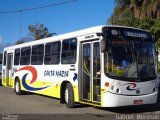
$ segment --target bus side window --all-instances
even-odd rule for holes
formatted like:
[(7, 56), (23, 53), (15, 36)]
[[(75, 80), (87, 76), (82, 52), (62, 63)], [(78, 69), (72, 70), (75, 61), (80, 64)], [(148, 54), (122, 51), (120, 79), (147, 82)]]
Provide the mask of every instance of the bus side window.
[(23, 65), (29, 65), (30, 63), (30, 59), (31, 47), (25, 47), (21, 49), (21, 55), (20, 64)]
[(46, 65), (59, 64), (60, 60), (60, 54), (61, 42), (59, 41), (57, 42), (47, 43), (45, 47), (45, 61), (44, 62)]
[(14, 65), (19, 65), (20, 55), (20, 49), (18, 48), (19, 49), (15, 49), (14, 61)]
[(62, 55), (61, 60), (62, 64), (75, 64), (76, 63), (76, 59), (77, 47), (77, 39), (73, 38), (74, 39), (64, 40), (62, 43)]
[(3, 55), (3, 66), (7, 65), (6, 64), (6, 58), (7, 52), (5, 51)]
[(40, 44), (42, 45), (38, 45), (32, 46), (32, 50), (31, 63), (33, 65), (42, 65), (43, 63), (44, 47), (44, 44)]

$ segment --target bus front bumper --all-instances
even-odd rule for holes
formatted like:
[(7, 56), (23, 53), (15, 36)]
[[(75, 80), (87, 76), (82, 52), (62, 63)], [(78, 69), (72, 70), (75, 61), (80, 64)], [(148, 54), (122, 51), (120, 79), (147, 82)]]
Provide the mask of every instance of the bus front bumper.
[(159, 91), (152, 93), (151, 94), (136, 96), (131, 96), (121, 95), (115, 94), (108, 92), (103, 94), (102, 105), (102, 107), (113, 107), (128, 106), (138, 105), (151, 104), (155, 104), (157, 102), (158, 92)]

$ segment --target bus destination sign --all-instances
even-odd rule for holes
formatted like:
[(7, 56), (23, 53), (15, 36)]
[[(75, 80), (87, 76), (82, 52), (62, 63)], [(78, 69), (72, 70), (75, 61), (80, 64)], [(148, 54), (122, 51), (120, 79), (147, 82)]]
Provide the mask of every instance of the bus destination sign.
[(139, 32), (125, 31), (124, 30), (124, 35), (130, 37), (144, 38), (148, 39), (146, 38), (148, 38), (146, 33)]

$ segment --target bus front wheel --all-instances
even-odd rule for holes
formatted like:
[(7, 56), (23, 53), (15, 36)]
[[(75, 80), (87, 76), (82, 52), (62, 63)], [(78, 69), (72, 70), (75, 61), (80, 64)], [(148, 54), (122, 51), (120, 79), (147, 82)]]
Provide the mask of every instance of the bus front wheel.
[(67, 108), (73, 108), (75, 105), (74, 98), (74, 94), (72, 85), (69, 83), (66, 84), (65, 93), (65, 100)]

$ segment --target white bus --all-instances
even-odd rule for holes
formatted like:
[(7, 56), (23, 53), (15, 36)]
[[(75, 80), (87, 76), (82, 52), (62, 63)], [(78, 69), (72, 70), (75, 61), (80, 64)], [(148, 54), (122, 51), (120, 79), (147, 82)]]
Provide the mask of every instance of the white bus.
[(15, 94), (20, 95), (24, 91), (32, 92), (49, 96), (60, 98), (60, 103), (66, 103), (67, 107), (74, 107), (75, 103), (89, 104), (91, 105), (103, 107), (112, 107), (136, 105), (149, 104), (153, 104), (157, 102), (158, 88), (158, 81), (156, 80), (157, 74), (155, 48), (150, 33), (146, 31), (134, 28), (118, 26), (97, 26), (95, 27), (89, 28), (82, 30), (69, 33), (47, 38), (5, 48), (3, 53), (2, 82), (3, 86), (8, 86), (14, 88)]

